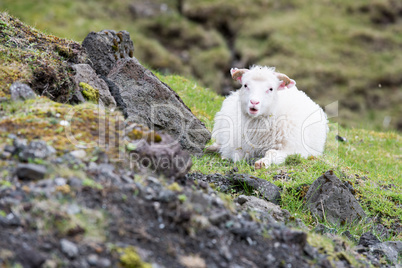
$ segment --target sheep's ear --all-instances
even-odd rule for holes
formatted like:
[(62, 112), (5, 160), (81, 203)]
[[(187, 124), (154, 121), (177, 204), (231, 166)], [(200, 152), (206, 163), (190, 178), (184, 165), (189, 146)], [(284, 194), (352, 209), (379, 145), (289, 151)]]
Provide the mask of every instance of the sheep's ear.
[(239, 82), (239, 83), (243, 82), (241, 80), (244, 73), (248, 72), (249, 71), (248, 69), (244, 69), (232, 68), (230, 71), (231, 75), (234, 80)]
[(280, 73), (276, 73), (275, 71), (275, 74), (280, 81), (281, 84), (280, 85), (278, 88), (278, 90), (282, 90), (287, 88), (291, 88), (296, 85), (296, 82), (292, 79), (290, 79), (287, 75)]

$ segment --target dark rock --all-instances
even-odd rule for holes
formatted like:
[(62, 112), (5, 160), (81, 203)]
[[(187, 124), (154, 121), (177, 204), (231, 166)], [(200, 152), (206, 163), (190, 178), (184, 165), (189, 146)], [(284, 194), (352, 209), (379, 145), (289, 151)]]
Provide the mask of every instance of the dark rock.
[(69, 241), (70, 240), (62, 239), (61, 238), (60, 243), (61, 251), (68, 257), (72, 259), (77, 257), (79, 253), (78, 247), (74, 243)]
[(6, 152), (8, 152), (12, 154), (15, 152), (16, 148), (15, 147), (10, 145), (6, 145), (3, 150)]
[(21, 263), (24, 268), (37, 268), (42, 267), (42, 265), (46, 260), (45, 256), (39, 252), (35, 249), (23, 243), (17, 250), (16, 253), (17, 260)]
[(82, 46), (85, 48), (90, 60), (90, 64), (97, 74), (107, 76), (109, 72), (118, 60), (124, 58), (132, 58), (134, 51), (134, 46), (127, 31), (121, 31), (116, 33), (114, 30), (105, 30), (98, 32), (93, 32), (89, 33), (82, 43)]
[(27, 85), (19, 82), (16, 82), (12, 84), (10, 88), (11, 98), (13, 101), (22, 100), (33, 99), (37, 96), (36, 95), (32, 89)]
[(367, 247), (381, 243), (379, 239), (372, 233), (371, 232), (367, 232), (361, 235), (358, 245), (363, 245), (361, 246)]
[(349, 232), (351, 231), (346, 230), (348, 231), (345, 231), (341, 234), (346, 237), (351, 241), (355, 243), (358, 243), (358, 240)]
[(7, 227), (7, 226), (11, 227), (15, 227), (20, 226), (22, 225), (20, 220), (17, 216), (12, 213), (9, 213), (6, 217), (0, 216), (0, 226), (4, 226)]
[(261, 196), (270, 202), (277, 204), (279, 203), (281, 197), (280, 194), (280, 188), (273, 184), (265, 180), (252, 176), (245, 174), (236, 174), (232, 176), (233, 182), (242, 185), (243, 187), (247, 187), (255, 190), (258, 191)]
[(358, 202), (350, 192), (348, 188), (334, 175), (332, 171), (328, 171), (314, 182), (310, 187), (304, 199), (306, 207), (316, 216), (322, 220), (325, 218), (327, 221), (333, 224), (351, 224), (366, 217), (366, 216), (362, 208)]
[(348, 140), (344, 137), (342, 137), (338, 135), (337, 134), (335, 138), (337, 138), (335, 139), (342, 142), (346, 142)]
[(191, 111), (183, 102), (180, 98), (170, 87), (163, 83), (150, 71), (146, 69), (135, 59), (124, 59), (117, 62), (115, 66), (110, 72), (107, 78), (117, 86), (119, 93), (115, 92), (113, 96), (119, 95), (124, 103), (123, 105), (119, 105), (129, 122), (139, 123), (145, 125), (154, 130), (164, 130), (174, 138), (182, 147), (192, 153), (201, 153), (206, 143), (211, 137), (210, 133), (201, 121), (193, 115)]
[(135, 147), (136, 147), (130, 154), (131, 161), (136, 162), (139, 168), (146, 168), (152, 172), (160, 174), (164, 174), (167, 178), (180, 178), (185, 176), (192, 166), (192, 162), (189, 153), (183, 150), (180, 146), (170, 135), (164, 134), (158, 134), (161, 140), (157, 142), (149, 141), (142, 139), (136, 142)]
[(91, 67), (90, 65), (86, 64), (76, 64), (71, 67), (74, 69), (75, 73), (74, 79), (76, 83), (76, 91), (80, 91), (80, 86), (78, 85), (82, 82), (90, 85), (99, 92), (99, 104), (108, 107), (113, 107), (117, 105), (109, 90), (108, 86), (104, 80), (99, 77)]
[(23, 148), (21, 152), (20, 151), (18, 157), (19, 155), (20, 160), (26, 162), (30, 160), (37, 159), (45, 159), (47, 158), (56, 152), (56, 150), (51, 146), (46, 144), (46, 142), (41, 140), (36, 140), (38, 141), (33, 141), (27, 146)]
[(16, 171), (16, 173), (17, 177), (21, 180), (38, 180), (43, 179), (47, 171), (46, 167), (42, 165), (32, 164), (18, 164)]

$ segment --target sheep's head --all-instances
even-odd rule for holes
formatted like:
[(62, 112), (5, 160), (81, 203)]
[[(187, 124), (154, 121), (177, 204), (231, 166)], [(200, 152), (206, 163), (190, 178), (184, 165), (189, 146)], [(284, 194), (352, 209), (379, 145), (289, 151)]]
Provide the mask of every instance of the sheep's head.
[(273, 68), (256, 66), (249, 69), (236, 69), (238, 68), (231, 69), (231, 74), (233, 79), (241, 83), (242, 87), (240, 93), (241, 99), (242, 111), (250, 116), (254, 117), (262, 115), (268, 115), (275, 107), (278, 96), (278, 91), (287, 89), (296, 85), (295, 81), (283, 74), (275, 72)]

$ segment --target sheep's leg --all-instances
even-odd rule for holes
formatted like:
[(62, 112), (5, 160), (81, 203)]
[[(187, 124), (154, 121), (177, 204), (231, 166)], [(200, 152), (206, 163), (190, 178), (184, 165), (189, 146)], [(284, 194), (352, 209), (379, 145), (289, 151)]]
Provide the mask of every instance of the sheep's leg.
[(255, 162), (255, 169), (259, 169), (270, 166), (272, 164), (279, 164), (284, 163), (286, 158), (289, 154), (288, 152), (280, 150), (276, 150), (272, 149), (267, 151), (264, 157)]
[(214, 143), (214, 144), (205, 148), (205, 153), (213, 154), (214, 153), (219, 153), (220, 147), (217, 143)]

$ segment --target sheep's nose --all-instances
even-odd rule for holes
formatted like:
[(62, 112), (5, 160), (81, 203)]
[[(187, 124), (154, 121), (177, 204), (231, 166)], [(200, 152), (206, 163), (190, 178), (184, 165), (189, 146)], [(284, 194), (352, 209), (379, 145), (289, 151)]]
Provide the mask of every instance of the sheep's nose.
[(255, 100), (250, 100), (250, 103), (254, 105), (256, 105), (260, 103), (259, 101)]

